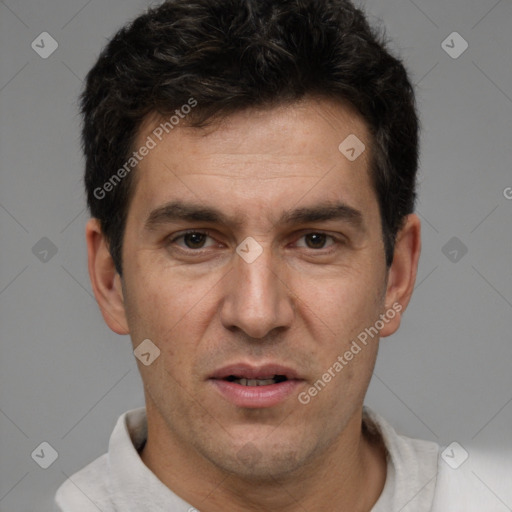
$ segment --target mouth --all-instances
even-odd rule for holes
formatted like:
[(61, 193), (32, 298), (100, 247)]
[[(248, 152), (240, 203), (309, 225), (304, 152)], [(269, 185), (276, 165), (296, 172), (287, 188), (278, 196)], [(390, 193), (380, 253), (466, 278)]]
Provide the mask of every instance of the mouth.
[(295, 370), (281, 365), (271, 364), (257, 366), (240, 363), (222, 368), (212, 374), (208, 380), (224, 399), (238, 407), (247, 408), (258, 408), (273, 407), (282, 403), (291, 395), (304, 380), (300, 378)]
[(239, 377), (231, 375), (224, 379), (228, 382), (233, 382), (245, 386), (266, 386), (283, 382), (287, 381), (289, 379), (284, 375), (275, 375), (263, 378), (251, 379), (243, 377)]

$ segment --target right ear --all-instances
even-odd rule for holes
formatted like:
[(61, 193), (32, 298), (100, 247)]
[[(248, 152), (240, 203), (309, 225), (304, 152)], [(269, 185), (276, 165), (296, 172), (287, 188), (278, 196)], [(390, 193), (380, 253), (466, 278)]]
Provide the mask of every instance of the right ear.
[(93, 218), (87, 222), (86, 229), (86, 238), (88, 253), (88, 267), (92, 288), (96, 299), (104, 319), (111, 330), (120, 335), (124, 335), (129, 333), (129, 329), (127, 321), (121, 279), (120, 275), (117, 272), (104, 235), (101, 226), (99, 219)]

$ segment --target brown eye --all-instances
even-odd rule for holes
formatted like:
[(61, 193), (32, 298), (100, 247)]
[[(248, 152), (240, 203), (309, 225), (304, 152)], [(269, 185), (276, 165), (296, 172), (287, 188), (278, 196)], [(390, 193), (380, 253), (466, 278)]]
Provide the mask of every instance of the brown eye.
[[(215, 240), (210, 236), (208, 232), (196, 231), (190, 231), (177, 236), (176, 236), (169, 241), (170, 245), (175, 244), (181, 248), (185, 250), (194, 250), (207, 248), (211, 246), (215, 245)], [(208, 239), (210, 240), (208, 243)]]
[(310, 233), (312, 234), (305, 235), (306, 243), (309, 248), (317, 249), (319, 248), (323, 248), (324, 245), (326, 241), (327, 237), (325, 234), (319, 233)]
[[(301, 237), (297, 243), (297, 246), (300, 247), (310, 249), (323, 249), (331, 246), (335, 244), (336, 240), (333, 236), (320, 232), (313, 232), (305, 234)], [(329, 238), (332, 243), (326, 244)], [(305, 241), (301, 243), (302, 239)]]
[(196, 232), (188, 233), (182, 236), (187, 247), (193, 249), (202, 248), (204, 243), (207, 236), (206, 234)]

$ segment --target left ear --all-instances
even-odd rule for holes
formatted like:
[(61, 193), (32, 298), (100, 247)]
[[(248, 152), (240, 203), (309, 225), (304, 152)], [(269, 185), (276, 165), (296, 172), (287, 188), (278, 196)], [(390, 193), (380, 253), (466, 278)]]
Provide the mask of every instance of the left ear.
[(394, 311), (393, 317), (385, 312), (388, 321), (380, 332), (380, 337), (385, 337), (390, 335), (397, 331), (400, 325), (401, 317), (402, 312), (406, 309), (412, 295), (416, 279), (418, 265), (421, 249), (421, 224), (417, 214), (411, 214), (406, 217), (404, 225), (397, 235), (395, 245), (393, 261), (388, 271), (388, 280), (385, 299), (386, 311)]

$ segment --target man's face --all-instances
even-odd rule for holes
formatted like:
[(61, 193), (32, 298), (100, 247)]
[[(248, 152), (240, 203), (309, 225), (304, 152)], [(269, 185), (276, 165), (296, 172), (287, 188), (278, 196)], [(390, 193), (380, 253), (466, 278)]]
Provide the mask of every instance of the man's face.
[[(297, 105), (238, 113), (207, 129), (175, 128), (139, 163), (135, 190), (128, 214), (123, 249), (123, 292), (126, 317), (134, 347), (149, 338), (160, 350), (160, 355), (150, 366), (139, 365), (145, 387), (149, 421), (165, 425), (167, 435), (182, 447), (207, 459), (219, 468), (251, 477), (284, 475), (308, 463), (338, 441), (346, 429), (360, 429), (357, 416), (371, 377), (378, 347), (376, 336), (337, 372), (332, 369), (362, 331), (374, 325), (390, 305), (386, 300), (386, 266), (377, 198), (369, 179), (369, 135), (363, 121), (352, 111), (335, 102), (308, 100)], [(337, 148), (350, 134), (355, 134), (368, 148), (352, 162)], [(331, 377), (308, 402), (304, 395), (330, 369)], [(142, 145), (159, 121), (152, 120), (141, 129), (136, 146)], [(285, 382), (268, 381), (275, 375), (285, 375)], [(199, 210), (195, 215), (178, 215), (189, 210)]]

